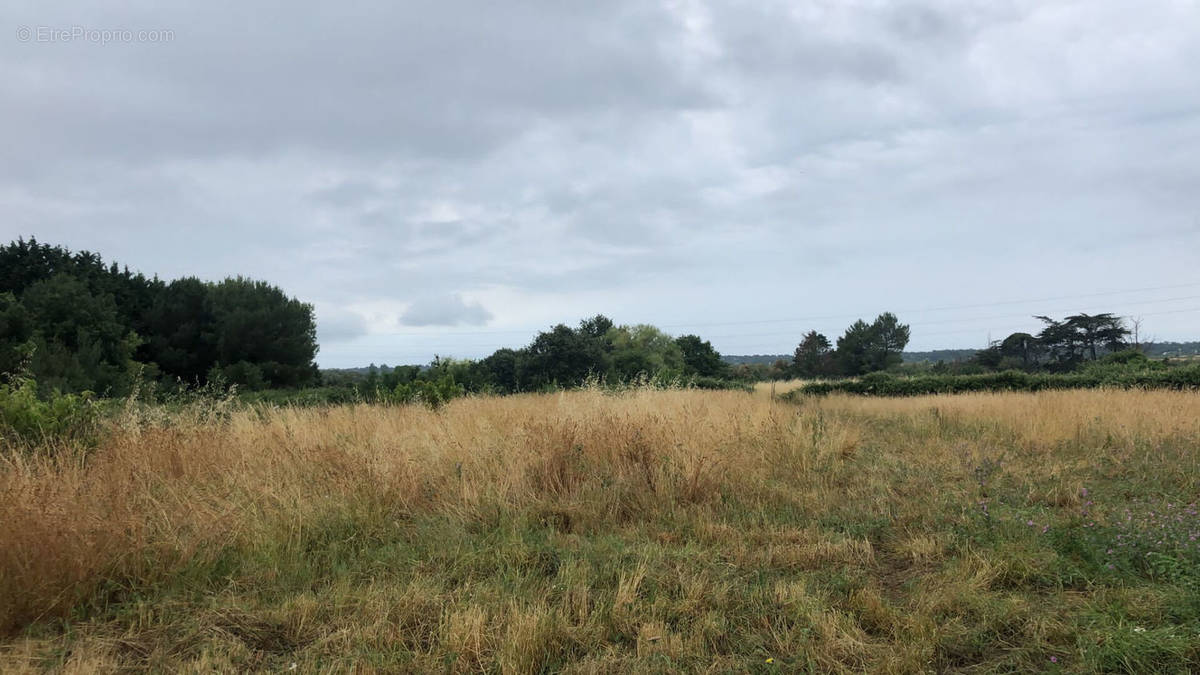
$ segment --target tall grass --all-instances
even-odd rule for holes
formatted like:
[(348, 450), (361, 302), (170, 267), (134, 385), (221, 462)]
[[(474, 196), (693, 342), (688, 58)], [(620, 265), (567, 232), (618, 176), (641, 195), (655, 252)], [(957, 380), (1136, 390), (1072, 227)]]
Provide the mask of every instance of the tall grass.
[(791, 405), (739, 392), (631, 390), (617, 394), (594, 391), (453, 400), (436, 412), (420, 406), (223, 409), (213, 413), (130, 411), (96, 448), (71, 452), (6, 451), (0, 473), (0, 670), (287, 670), (442, 671), (837, 670), (1186, 670), (1200, 666), (1200, 606), (1186, 555), (1170, 579), (1138, 567), (1108, 569), (1104, 535), (1132, 500), (1186, 502), (1200, 493), (1200, 395), (1180, 392), (1090, 391), (872, 399), (832, 396)]

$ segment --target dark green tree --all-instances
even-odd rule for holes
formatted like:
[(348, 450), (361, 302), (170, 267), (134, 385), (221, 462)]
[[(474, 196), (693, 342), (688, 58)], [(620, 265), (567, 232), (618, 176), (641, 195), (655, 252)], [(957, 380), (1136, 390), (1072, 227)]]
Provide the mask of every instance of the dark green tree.
[(908, 325), (900, 324), (896, 316), (888, 311), (879, 315), (871, 325), (860, 319), (850, 326), (842, 337), (838, 339), (836, 358), (841, 374), (853, 376), (886, 369), (899, 364), (902, 360), (901, 354), (909, 339), (910, 330)]
[(1038, 338), (1028, 333), (1018, 332), (1010, 335), (999, 344), (999, 351), (1003, 358), (1018, 361), (1023, 369), (1031, 369), (1038, 366), (1044, 353), (1043, 346)]
[(59, 273), (43, 281), (34, 282), (22, 295), (21, 302), (34, 326), (34, 351), (30, 366), (43, 390), (56, 389), (66, 392), (94, 391), (101, 394), (122, 395), (129, 390), (133, 368), (132, 358), (139, 342), (138, 337), (123, 324), (112, 296), (93, 294), (84, 282), (66, 273)]
[(238, 364), (251, 364), (260, 371), (263, 385), (271, 387), (298, 387), (314, 382), (318, 376), (314, 360), (317, 350), (315, 321), (312, 306), (289, 297), (281, 290), (265, 282), (238, 277), (229, 279), (212, 286), (212, 310), (216, 320), (216, 349), (218, 365), (227, 370), (226, 377), (230, 382), (238, 383), (239, 374), (250, 372), (249, 368)]
[(871, 325), (860, 319), (847, 328), (844, 334), (838, 338), (835, 356), (841, 375), (856, 376), (869, 372), (871, 364), (871, 355), (873, 335)]
[(1120, 351), (1128, 347), (1127, 339), (1130, 333), (1122, 318), (1109, 313), (1092, 315), (1082, 313), (1070, 316), (1060, 322), (1047, 316), (1035, 316), (1046, 325), (1038, 336), (1039, 342), (1045, 347), (1059, 369), (1071, 368), (1084, 359), (1095, 361), (1102, 353)]
[(34, 350), (34, 324), (26, 309), (11, 292), (2, 292), (0, 296), (0, 385), (5, 382), (5, 376), (11, 376), (21, 369)]
[(600, 313), (590, 318), (584, 320), (580, 322), (579, 332), (583, 335), (589, 338), (600, 340), (606, 339), (610, 329), (614, 327), (613, 321)]
[(877, 317), (871, 326), (871, 334), (869, 354), (870, 362), (870, 369), (874, 371), (885, 370), (902, 362), (901, 354), (908, 343), (910, 338), (910, 327), (905, 324), (901, 324), (896, 316), (890, 312), (884, 312)]
[(828, 338), (814, 330), (809, 330), (795, 350), (791, 368), (795, 374), (801, 377), (821, 377), (833, 374), (834, 368), (832, 346)]
[(602, 376), (609, 371), (610, 360), (603, 341), (584, 332), (575, 330), (560, 323), (548, 331), (539, 333), (534, 340), (526, 349), (527, 358), (520, 360), (519, 380), (523, 390), (534, 390), (554, 385), (566, 387), (578, 386), (590, 375)]
[(719, 378), (725, 376), (728, 371), (728, 365), (722, 360), (721, 356), (709, 341), (702, 340), (699, 336), (690, 334), (678, 337), (674, 340), (682, 355), (685, 374), (698, 376)]
[(147, 347), (143, 352), (164, 374), (179, 378), (189, 385), (203, 383), (207, 374), (217, 362), (217, 319), (212, 307), (211, 286), (194, 277), (185, 277), (167, 284), (156, 297), (145, 321)]
[(521, 369), (520, 365), (521, 353), (512, 349), (505, 348), (498, 350), (481, 362), (483, 368), (487, 375), (487, 380), (498, 393), (514, 393), (520, 391), (520, 382), (517, 376)]

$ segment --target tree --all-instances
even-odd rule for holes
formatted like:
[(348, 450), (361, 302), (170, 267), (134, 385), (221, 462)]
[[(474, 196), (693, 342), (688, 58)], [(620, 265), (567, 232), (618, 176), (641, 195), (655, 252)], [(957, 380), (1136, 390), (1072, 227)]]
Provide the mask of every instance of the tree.
[(207, 374), (217, 362), (217, 321), (213, 308), (210, 285), (194, 277), (187, 277), (176, 280), (165, 286), (155, 299), (145, 322), (148, 331), (146, 354), (165, 374), (182, 379), (187, 384), (203, 384)]
[(560, 323), (549, 331), (539, 333), (525, 351), (528, 357), (521, 360), (519, 378), (522, 390), (534, 390), (553, 385), (567, 387), (580, 385), (590, 375), (602, 375), (607, 372), (609, 360), (602, 341)]
[(850, 326), (842, 337), (838, 339), (836, 359), (843, 374), (852, 376), (885, 369), (901, 363), (901, 353), (909, 341), (910, 330), (908, 325), (900, 324), (896, 316), (888, 311), (879, 315), (871, 325), (860, 319)]
[(498, 350), (481, 362), (482, 367), (486, 373), (487, 380), (498, 393), (514, 393), (520, 391), (520, 383), (518, 376), (520, 369), (520, 363), (521, 353), (512, 349), (504, 348)]
[(1010, 359), (1019, 359), (1022, 367), (1029, 369), (1037, 366), (1044, 351), (1040, 340), (1031, 334), (1022, 332), (1017, 332), (1010, 335), (1001, 342), (999, 348), (1002, 357)]
[(1108, 352), (1120, 351), (1128, 347), (1127, 338), (1131, 332), (1125, 327), (1123, 319), (1110, 313), (1091, 315), (1082, 313), (1067, 317), (1066, 322), (1075, 329), (1079, 336), (1079, 342), (1094, 362), (1098, 357), (1098, 350), (1102, 349)]
[(727, 364), (721, 359), (721, 355), (715, 350), (709, 341), (705, 341), (695, 335), (683, 335), (674, 340), (682, 355), (685, 375), (695, 375), (707, 377), (723, 377), (728, 369)]
[(1124, 325), (1123, 319), (1109, 313), (1090, 315), (1082, 313), (1070, 316), (1060, 322), (1047, 316), (1035, 316), (1046, 324), (1037, 339), (1049, 352), (1052, 358), (1060, 368), (1070, 368), (1084, 359), (1097, 360), (1101, 350), (1109, 352), (1119, 351), (1127, 347), (1126, 339), (1130, 332)]
[(860, 319), (846, 329), (845, 333), (838, 338), (835, 356), (841, 373), (845, 375), (856, 376), (868, 372), (870, 365), (870, 354), (872, 335), (871, 326), (864, 321)]
[(24, 364), (35, 348), (33, 343), (34, 331), (34, 324), (25, 307), (9, 292), (2, 292), (0, 296), (0, 384), (4, 384), (7, 376), (15, 374)]
[(661, 374), (682, 374), (684, 367), (684, 357), (681, 349), (671, 337), (656, 327), (645, 324), (631, 326), (622, 326), (609, 329), (608, 338), (612, 353), (612, 370), (620, 377), (626, 380), (632, 379), (640, 375), (653, 376)]
[(884, 370), (902, 362), (901, 354), (908, 343), (910, 336), (910, 327), (904, 324), (900, 324), (897, 317), (891, 312), (884, 312), (877, 317), (871, 327), (870, 353), (870, 363), (872, 370)]
[(34, 328), (34, 348), (31, 369), (43, 390), (56, 389), (72, 393), (91, 390), (104, 394), (121, 395), (128, 391), (131, 380), (134, 353), (139, 342), (138, 337), (122, 323), (115, 303), (111, 295), (94, 295), (82, 281), (65, 273), (59, 273), (45, 280), (36, 282), (26, 289), (20, 299)]
[(613, 321), (600, 313), (590, 318), (584, 320), (580, 322), (579, 332), (586, 337), (593, 339), (600, 340), (606, 339), (607, 334), (614, 325)]
[(270, 387), (294, 387), (306, 385), (316, 380), (317, 370), (314, 360), (317, 350), (316, 329), (312, 306), (287, 296), (278, 288), (264, 282), (238, 277), (227, 279), (212, 287), (212, 309), (216, 322), (216, 351), (218, 363), (225, 367), (244, 362), (256, 365), (261, 372), (263, 384)]
[(833, 369), (831, 344), (828, 338), (814, 330), (810, 330), (803, 338), (795, 351), (792, 364), (792, 371), (801, 377), (819, 377), (831, 374)]

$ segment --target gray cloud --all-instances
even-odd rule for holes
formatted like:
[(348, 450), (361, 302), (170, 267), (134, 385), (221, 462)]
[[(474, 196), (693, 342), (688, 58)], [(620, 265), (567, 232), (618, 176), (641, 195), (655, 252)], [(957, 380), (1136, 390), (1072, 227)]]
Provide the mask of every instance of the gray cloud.
[[(1198, 6), (1165, 0), (1063, 4), (1024, 0), (952, 0), (885, 3), (640, 1), (565, 4), (548, 0), (518, 3), (362, 3), (334, 8), (308, 2), (266, 5), (211, 4), (184, 7), (43, 2), (12, 9), (0, 59), (6, 94), (0, 113), (0, 236), (28, 236), (93, 250), (160, 277), (247, 274), (270, 280), (319, 307), (323, 365), (426, 359), (434, 353), (476, 355), (542, 327), (604, 310), (623, 322), (733, 322), (714, 343), (724, 351), (790, 351), (793, 333), (842, 327), (787, 322), (770, 336), (750, 321), (1035, 298), (1193, 282), (1189, 254), (1200, 241), (1200, 163), (1192, 150), (1200, 133)], [(11, 37), (18, 25), (174, 29), (170, 43), (22, 43)], [(961, 316), (932, 313), (925, 320), (963, 320), (957, 325), (913, 326), (914, 347), (978, 345), (989, 332)], [(1194, 313), (1155, 314), (1150, 330), (1162, 339), (1200, 336)], [(1178, 309), (1152, 304), (1166, 295), (1112, 295), (1114, 311)], [(395, 318), (408, 312), (416, 329), (398, 330)], [(479, 326), (485, 330), (437, 331), (437, 325)], [(1032, 303), (1028, 313), (1056, 310)]]
[(477, 326), (484, 325), (493, 318), (491, 313), (477, 302), (466, 302), (458, 293), (443, 296), (422, 298), (412, 303), (399, 318), (400, 323), (407, 326), (445, 326), (466, 325)]
[(366, 319), (359, 313), (334, 307), (318, 307), (316, 313), (317, 331), (320, 342), (325, 344), (349, 341), (367, 334), (368, 328)]

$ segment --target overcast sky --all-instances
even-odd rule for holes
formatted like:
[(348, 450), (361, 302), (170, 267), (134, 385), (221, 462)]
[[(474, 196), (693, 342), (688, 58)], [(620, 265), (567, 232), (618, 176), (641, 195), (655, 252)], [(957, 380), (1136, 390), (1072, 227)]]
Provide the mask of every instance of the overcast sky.
[(1037, 328), (1031, 314), (1108, 310), (1143, 317), (1143, 337), (1200, 340), (1200, 1), (1158, 0), (883, 2), (618, 2), (194, 3), (186, 10), (155, 2), (36, 2), (6, 3), (7, 37), (0, 40), (0, 231), (5, 241), (23, 236), (93, 251), (159, 277), (248, 275), (273, 282), (317, 308), (322, 366), (425, 362), (434, 355), (475, 356), (527, 343), (535, 330), (602, 312), (620, 323), (656, 323), (674, 334), (697, 332), (726, 353), (787, 353), (810, 327), (836, 337), (854, 318), (892, 309), (913, 326), (910, 348), (977, 347), (1012, 330)]

